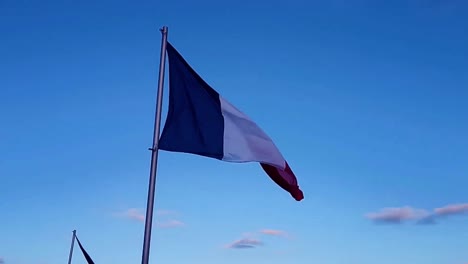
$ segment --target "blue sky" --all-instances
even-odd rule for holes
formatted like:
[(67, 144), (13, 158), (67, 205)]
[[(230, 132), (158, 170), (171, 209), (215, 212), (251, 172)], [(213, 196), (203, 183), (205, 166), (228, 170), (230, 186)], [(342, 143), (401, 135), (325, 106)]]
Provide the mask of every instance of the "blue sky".
[[(96, 263), (138, 263), (141, 259), (143, 224), (140, 220), (146, 201), (155, 100), (160, 43), (159, 26), (169, 26), (169, 40), (199, 74), (225, 98), (249, 115), (273, 138), (295, 172), (305, 196), (304, 201), (296, 202), (265, 175), (258, 164), (232, 164), (187, 154), (160, 152), (156, 200), (157, 216), (152, 240), (151, 263), (230, 263), (413, 264), (463, 264), (468, 262), (468, 193), (468, 121), (468, 66), (467, 3), (461, 0), (331, 1), (215, 1), (211, 0), (131, 1), (51, 1), (1, 0), (0, 5), (0, 122), (0, 264), (57, 264), (67, 261), (72, 229), (77, 229), (79, 238)], [(73, 263), (86, 263), (76, 247)], [(243, 240), (250, 248), (236, 249), (236, 240)]]

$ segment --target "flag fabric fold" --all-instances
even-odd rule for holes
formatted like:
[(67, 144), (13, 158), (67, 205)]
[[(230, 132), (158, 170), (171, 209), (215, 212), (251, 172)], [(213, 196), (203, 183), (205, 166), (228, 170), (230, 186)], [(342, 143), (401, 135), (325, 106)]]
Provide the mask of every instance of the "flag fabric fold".
[(78, 238), (79, 237), (75, 237), (82, 252), (88, 264), (94, 264), (93, 260), (91, 258), (84, 248), (83, 247)]
[(298, 201), (303, 200), (303, 194), (299, 187), (295, 176), (285, 159), (272, 140), (255, 122), (225, 99), (199, 76), (171, 44), (167, 42), (167, 51), (169, 63), (169, 107), (166, 121), (159, 142), (159, 149), (167, 151), (188, 153), (212, 158), (228, 162), (258, 162), (270, 178), (283, 189), (287, 191)]

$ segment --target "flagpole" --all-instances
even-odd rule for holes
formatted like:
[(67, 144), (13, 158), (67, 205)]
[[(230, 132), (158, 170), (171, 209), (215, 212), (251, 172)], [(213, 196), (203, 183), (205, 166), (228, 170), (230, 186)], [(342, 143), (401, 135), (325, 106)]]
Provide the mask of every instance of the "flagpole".
[(69, 255), (68, 264), (71, 264), (73, 252), (74, 244), (76, 236), (76, 230), (73, 230), (73, 232), (71, 246)]
[(159, 143), (160, 129), (162, 106), (163, 88), (164, 82), (166, 51), (168, 28), (165, 26), (160, 30), (162, 34), (161, 49), (159, 71), (159, 75), (157, 95), (157, 101), (155, 117), (153, 139), (153, 146), (149, 149), (152, 153), (151, 159), (150, 174), (148, 192), (146, 213), (144, 239), (142, 257), (142, 264), (148, 264), (149, 260), (152, 225), (154, 203), (155, 189), (156, 177), (158, 154), (158, 147)]

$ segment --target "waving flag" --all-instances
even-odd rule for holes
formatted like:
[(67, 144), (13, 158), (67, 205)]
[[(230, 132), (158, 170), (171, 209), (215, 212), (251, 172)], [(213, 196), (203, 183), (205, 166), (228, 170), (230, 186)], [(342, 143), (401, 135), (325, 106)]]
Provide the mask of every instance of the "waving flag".
[(91, 258), (84, 248), (83, 247), (78, 238), (79, 237), (75, 237), (82, 252), (88, 264), (94, 264), (93, 260)]
[(298, 201), (303, 200), (303, 194), (298, 185), (296, 177), (283, 156), (269, 136), (251, 119), (221, 96), (202, 79), (190, 66), (171, 44), (167, 42), (167, 51), (169, 62), (169, 107), (167, 119), (159, 141), (159, 149), (167, 151), (189, 153), (212, 158), (228, 162), (258, 162), (271, 179), (288, 192)]

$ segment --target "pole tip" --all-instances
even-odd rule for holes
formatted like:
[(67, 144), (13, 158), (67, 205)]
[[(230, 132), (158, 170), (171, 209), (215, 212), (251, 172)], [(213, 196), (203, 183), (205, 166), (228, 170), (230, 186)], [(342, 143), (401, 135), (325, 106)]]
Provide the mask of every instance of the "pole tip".
[(160, 28), (160, 31), (163, 33), (167, 33), (168, 29), (168, 27), (166, 26), (162, 26), (164, 27)]

